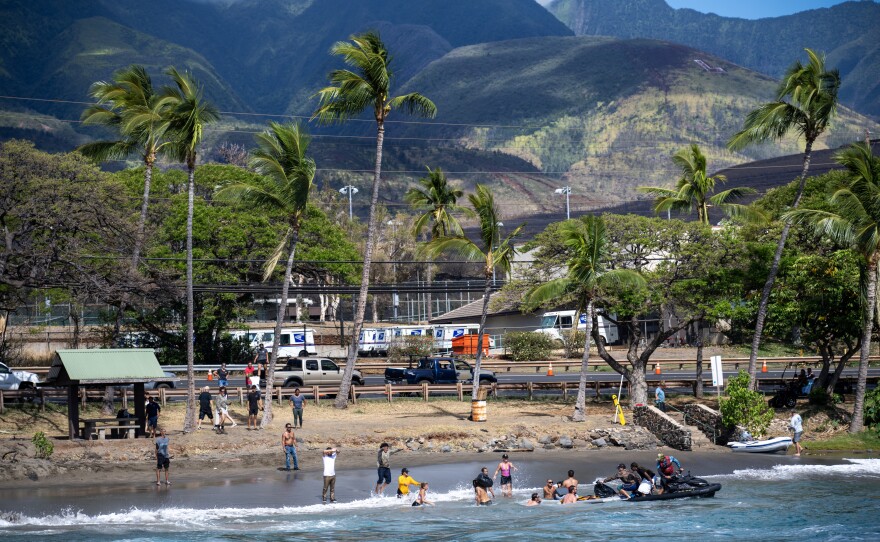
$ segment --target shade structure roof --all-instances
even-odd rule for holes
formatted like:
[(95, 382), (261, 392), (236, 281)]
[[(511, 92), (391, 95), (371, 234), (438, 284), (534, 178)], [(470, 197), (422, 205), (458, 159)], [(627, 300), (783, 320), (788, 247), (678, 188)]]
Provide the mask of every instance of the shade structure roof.
[(152, 349), (64, 349), (56, 351), (46, 382), (49, 385), (92, 384), (117, 384), (128, 383), (174, 381), (172, 377), (166, 377)]

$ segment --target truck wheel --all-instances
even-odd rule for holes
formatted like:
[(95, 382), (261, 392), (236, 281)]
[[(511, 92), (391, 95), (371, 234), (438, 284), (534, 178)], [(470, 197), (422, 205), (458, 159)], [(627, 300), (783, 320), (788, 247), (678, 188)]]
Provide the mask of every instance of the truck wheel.
[(291, 387), (303, 387), (303, 385), (301, 381), (292, 379), (288, 379), (283, 385), (282, 387), (288, 388)]
[(785, 402), (785, 406), (788, 408), (794, 408), (796, 405), (797, 400), (795, 396), (792, 395), (787, 398)]
[(484, 385), (489, 386), (495, 382), (495, 381), (486, 378), (482, 378), (479, 380), (479, 384), (482, 386)]
[(23, 402), (34, 402), (37, 396), (37, 390), (33, 385), (29, 384), (22, 384), (19, 388), (20, 393), (21, 391), (21, 396), (20, 400)]

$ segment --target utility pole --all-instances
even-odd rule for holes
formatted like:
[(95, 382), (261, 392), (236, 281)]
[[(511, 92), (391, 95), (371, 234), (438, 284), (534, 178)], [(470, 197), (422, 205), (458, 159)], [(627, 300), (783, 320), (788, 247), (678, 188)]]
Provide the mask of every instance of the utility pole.
[(352, 198), (353, 194), (357, 194), (359, 190), (355, 187), (351, 185), (346, 185), (338, 191), (343, 194), (348, 194), (349, 204), (349, 217), (351, 222), (353, 219), (353, 215)]

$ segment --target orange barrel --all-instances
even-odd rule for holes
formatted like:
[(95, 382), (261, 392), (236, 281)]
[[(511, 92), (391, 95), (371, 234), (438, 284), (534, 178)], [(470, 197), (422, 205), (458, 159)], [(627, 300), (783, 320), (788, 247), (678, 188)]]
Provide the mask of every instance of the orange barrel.
[(476, 422), (487, 422), (487, 400), (472, 400), (472, 406), (471, 421)]

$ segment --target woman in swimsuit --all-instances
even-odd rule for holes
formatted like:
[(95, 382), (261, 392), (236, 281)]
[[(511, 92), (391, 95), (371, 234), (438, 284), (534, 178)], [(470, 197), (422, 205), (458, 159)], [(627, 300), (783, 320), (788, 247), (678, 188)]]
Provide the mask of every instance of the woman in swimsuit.
[(512, 497), (512, 470), (519, 470), (510, 462), (507, 454), (503, 454), (502, 459), (493, 475), (493, 480), (498, 474), (500, 470), (501, 476), (500, 482), (503, 496)]
[(434, 504), (426, 499), (426, 495), (428, 488), (428, 483), (423, 481), (420, 485), (419, 493), (416, 500), (412, 504), (412, 506), (417, 506), (432, 505)]

